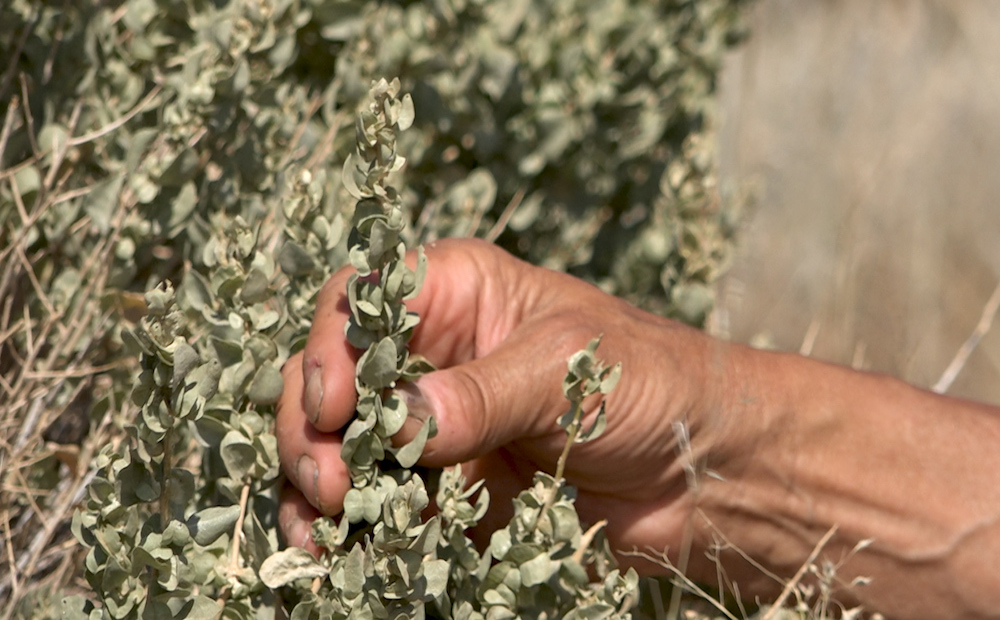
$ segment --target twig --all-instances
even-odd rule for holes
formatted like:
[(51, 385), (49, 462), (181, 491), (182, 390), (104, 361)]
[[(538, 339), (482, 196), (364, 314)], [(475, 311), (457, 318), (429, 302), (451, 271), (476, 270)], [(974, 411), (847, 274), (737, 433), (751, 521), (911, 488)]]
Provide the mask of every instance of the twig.
[(297, 127), (292, 137), (288, 143), (284, 154), (280, 160), (278, 165), (278, 169), (286, 169), (296, 149), (312, 118), (322, 105), (322, 100), (318, 97), (314, 97)]
[(26, 443), (29, 437), (34, 431), (41, 414), (45, 407), (45, 399), (38, 397), (32, 404), (22, 424), (21, 429), (15, 442), (13, 447), (15, 451), (19, 451)]
[(834, 536), (838, 528), (835, 524), (820, 540), (792, 578), (787, 583), (779, 596), (761, 619), (762, 620), (772, 620), (786, 600), (792, 593), (798, 584), (814, 562), (822, 550)]
[(650, 592), (650, 599), (653, 605), (654, 611), (654, 616), (655, 620), (664, 620), (666, 617), (663, 605), (662, 586), (659, 580), (651, 579), (647, 582)]
[[(315, 169), (319, 164), (325, 160), (329, 153), (341, 126), (346, 118), (352, 118), (353, 114), (337, 112), (330, 126), (317, 147), (311, 156), (306, 162), (304, 168), (311, 170)], [(331, 87), (335, 92), (339, 92), (341, 78), (335, 78), (335, 83)]]
[(555, 501), (555, 499), (562, 484), (566, 463), (570, 450), (574, 444), (581, 425), (580, 419), (581, 415), (582, 405), (582, 401), (577, 401), (572, 404), (573, 420), (568, 430), (568, 437), (557, 463), (553, 486), (538, 516), (539, 520), (548, 513)]
[(572, 556), (573, 560), (581, 564), (586, 551), (589, 547), (597, 533), (608, 524), (606, 519), (602, 519), (591, 526), (581, 537), (579, 546)]
[(6, 92), (10, 82), (16, 70), (23, 48), (26, 43), (28, 37), (33, 30), (38, 20), (39, 12), (36, 5), (30, 18), (25, 25), (17, 44), (11, 56), (7, 67), (0, 81), (0, 101), (6, 96)]
[(160, 85), (156, 85), (144, 99), (137, 104), (134, 108), (118, 119), (99, 129), (75, 138), (72, 138), (67, 141), (67, 146), (78, 146), (96, 139), (112, 132), (122, 126), (145, 109), (155, 98), (161, 92), (162, 88)]
[[(45, 194), (51, 193), (59, 170), (71, 145), (68, 137), (60, 143), (53, 137), (51, 148), (53, 156), (49, 169), (44, 179), (43, 186)], [(67, 134), (70, 134), (74, 131), (79, 120), (83, 105), (82, 100), (76, 102), (72, 111), (71, 116), (67, 125)]]
[(30, 101), (28, 95), (28, 90), (25, 76), (22, 72), (19, 76), (24, 104), (23, 108), (24, 112), (24, 116), (27, 126), (27, 135), (32, 148), (32, 152), (38, 157), (40, 157), (40, 150), (36, 140), (33, 115), (32, 116)]
[(5, 509), (2, 514), (2, 521), (4, 528), (5, 544), (7, 551), (7, 555), (12, 593), (12, 597), (15, 599), (19, 598), (20, 586), (17, 574), (17, 567), (13, 552), (13, 543), (10, 532), (9, 519), (9, 512)]
[(30, 262), (25, 254), (22, 246), (18, 244), (15, 248), (16, 253), (34, 289), (36, 294), (48, 313), (50, 319), (55, 320), (59, 318), (61, 314), (55, 308), (49, 299), (39, 281)]
[(103, 373), (113, 369), (129, 365), (129, 363), (135, 359), (126, 357), (103, 365), (78, 369), (73, 369), (62, 371), (50, 371), (28, 372), (26, 374), (27, 379), (45, 379), (54, 378), (58, 379), (73, 378), (81, 378)]
[[(678, 572), (682, 574), (686, 573), (690, 559), (690, 554), (693, 543), (693, 522), (689, 519), (685, 522), (678, 561)], [(680, 613), (681, 592), (679, 588), (674, 588), (672, 592), (666, 616), (668, 620), (678, 620)]]
[[(73, 190), (69, 190), (53, 197), (50, 202), (50, 206), (52, 206), (89, 194), (97, 184), (78, 188)], [(89, 218), (81, 218), (80, 222), (82, 223), (89, 220)]]
[(62, 196), (52, 200), (42, 202), (31, 214), (27, 213), (26, 208), (22, 200), (13, 176), (23, 165), (18, 165), (0, 173), (0, 181), (9, 176), (15, 204), (22, 219), (22, 224), (18, 229), (14, 238), (9, 245), (0, 252), (0, 264), (4, 264), (9, 254), (13, 252), (15, 247), (20, 245), (41, 215), (51, 206), (61, 201)]
[[(172, 448), (173, 438), (173, 428), (168, 428), (163, 438), (162, 442), (163, 452), (161, 458), (161, 477), (160, 504), (159, 508), (160, 512), (160, 529), (165, 528), (168, 522), (169, 512), (170, 478), (172, 466), (173, 452)], [(176, 419), (175, 414), (167, 399), (167, 406), (172, 420)]]
[(716, 526), (702, 509), (698, 508), (697, 513), (713, 531), (713, 536), (721, 540), (725, 545), (725, 549), (730, 549), (734, 551), (745, 561), (766, 576), (778, 583), (784, 584), (784, 580), (757, 561), (739, 547), (730, 541), (720, 529)]
[[(671, 425), (677, 442), (678, 457), (685, 472), (687, 486), (697, 502), (701, 489), (699, 470), (691, 442), (689, 429), (686, 423), (682, 421), (676, 421)], [(678, 561), (678, 571), (683, 574), (687, 572), (691, 549), (693, 544), (693, 520), (689, 518), (685, 521)], [(680, 611), (681, 593), (679, 588), (673, 588), (666, 616), (668, 620), (678, 620)]]
[(22, 220), (23, 229), (27, 229), (30, 218), (20, 192), (20, 188), (15, 176), (8, 179), (11, 187), (12, 196), (19, 215)]
[(582, 401), (573, 402), (573, 420), (568, 431), (568, 439), (565, 444), (558, 460), (555, 475), (556, 481), (561, 481), (564, 475), (569, 453), (576, 440), (581, 425)]
[(19, 97), (15, 95), (9, 103), (2, 130), (0, 133), (0, 164), (3, 160), (3, 155), (12, 130), (14, 117), (20, 105), (20, 101)]
[(619, 552), (624, 556), (629, 557), (637, 557), (647, 560), (665, 568), (676, 576), (677, 580), (677, 585), (680, 585), (708, 602), (730, 620), (739, 620), (723, 604), (716, 600), (696, 584), (692, 581), (667, 559), (664, 552), (658, 557), (648, 553), (636, 550)]
[(47, 84), (51, 79), (56, 56), (60, 45), (64, 36), (64, 28), (68, 11), (69, 0), (64, 0), (62, 10), (59, 11), (59, 17), (49, 54), (43, 69), (42, 84)]
[(485, 212), (489, 210), (489, 206), (484, 209), (477, 209), (473, 199), (467, 198), (464, 204), (471, 206), (473, 210), (472, 216), (466, 229), (464, 236), (467, 237), (474, 237), (485, 214)]
[(817, 319), (813, 319), (808, 328), (801, 344), (799, 353), (803, 356), (807, 356), (811, 355), (814, 345), (820, 330), (820, 321)]
[(972, 333), (959, 350), (936, 384), (931, 388), (935, 393), (944, 394), (949, 388), (966, 363), (968, 359), (990, 328), (1000, 305), (1000, 283), (998, 283), (983, 309), (980, 319)]
[(501, 235), (506, 228), (511, 218), (523, 201), (526, 193), (525, 189), (521, 187), (516, 192), (501, 214), (498, 220), (485, 236), (484, 239), (492, 243)]
[(250, 488), (250, 483), (248, 480), (244, 485), (241, 491), (240, 504), (240, 512), (234, 530), (231, 546), (231, 550), (229, 570), (231, 574), (235, 574), (239, 566), (239, 552), (241, 535), (246, 514)]

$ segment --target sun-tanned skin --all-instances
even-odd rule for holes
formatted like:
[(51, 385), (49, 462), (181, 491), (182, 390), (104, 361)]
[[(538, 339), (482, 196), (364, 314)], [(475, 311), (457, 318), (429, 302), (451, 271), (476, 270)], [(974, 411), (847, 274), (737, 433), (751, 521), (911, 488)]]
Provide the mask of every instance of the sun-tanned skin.
[[(579, 490), (578, 509), (584, 522), (606, 518), (614, 549), (666, 550), (675, 562), (688, 523), (694, 534), (689, 576), (716, 584), (719, 567), (707, 554), (722, 538), (780, 577), (791, 577), (832, 525), (839, 530), (819, 558), (838, 563), (863, 538), (875, 541), (840, 567), (837, 578), (871, 577), (871, 585), (842, 590), (841, 601), (860, 602), (893, 618), (972, 618), (1000, 616), (1000, 409), (929, 393), (887, 376), (858, 372), (794, 355), (764, 352), (714, 339), (701, 332), (639, 310), (572, 277), (529, 265), (484, 242), (440, 241), (427, 248), (429, 267), (423, 292), (407, 306), (422, 317), (410, 347), (440, 368), (407, 388), (410, 410), (418, 417), (434, 414), (440, 432), (429, 442), (421, 463), (428, 466), (462, 465), (471, 478), (485, 478), (493, 496), (491, 511), (482, 527), (489, 532), (507, 521), (510, 497), (526, 486), (535, 470), (553, 471), (566, 437), (555, 421), (567, 406), (560, 389), (568, 357), (599, 333), (604, 335), (598, 356), (623, 365), (622, 381), (608, 399), (608, 428), (603, 436), (572, 450), (565, 477)], [(306, 350), (288, 361), (276, 428), (283, 467), (294, 486), (283, 496), (280, 519), (288, 543), (310, 547), (309, 522), (321, 513), (338, 514), (350, 482), (339, 454), (340, 430), (353, 414), (355, 353), (344, 340), (346, 271), (334, 276), (321, 294)], [(782, 587), (729, 548), (717, 553), (728, 576), (746, 597), (773, 597)], [(683, 421), (690, 433), (694, 462), (719, 476), (700, 476), (697, 489), (688, 485), (673, 423)], [(648, 574), (664, 571), (655, 564), (624, 555), (621, 559)], [(420, 425), (414, 418), (397, 437), (404, 443)]]

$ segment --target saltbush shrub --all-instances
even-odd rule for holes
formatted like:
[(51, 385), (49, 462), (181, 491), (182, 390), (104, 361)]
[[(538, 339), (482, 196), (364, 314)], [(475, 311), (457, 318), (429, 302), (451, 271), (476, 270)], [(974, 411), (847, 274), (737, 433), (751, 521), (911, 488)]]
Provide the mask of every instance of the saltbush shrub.
[[(400, 243), (412, 245), (446, 236), (483, 236), (536, 263), (576, 274), (653, 311), (701, 325), (712, 304), (710, 284), (724, 265), (736, 213), (717, 190), (712, 152), (712, 97), (722, 52), (738, 37), (738, 0), (648, 3), (640, 0), (433, 0), (393, 3), (317, 0), (144, 0), (47, 3), (13, 0), (0, 7), (0, 408), (5, 412), (1, 498), (10, 562), (0, 563), (0, 594), (21, 617), (56, 614), (46, 593), (80, 585), (83, 574), (100, 597), (97, 616), (202, 617), (224, 603), (226, 617), (254, 617), (296, 604), (259, 578), (262, 562), (280, 547), (275, 526), (276, 455), (270, 420), (284, 360), (304, 343), (317, 290), (331, 273), (357, 258), (348, 230), (357, 223), (357, 136), (370, 126), (370, 90), (378, 78), (400, 76), (391, 97), (408, 92), (414, 113), (392, 146), (407, 162), (381, 179), (395, 188), (393, 225)], [(441, 482), (461, 517), (451, 522), (452, 538), (482, 509), (456, 478)], [(469, 584), (457, 600), (428, 613), (481, 613)], [(395, 490), (417, 504), (429, 500), (399, 474)], [(345, 536), (328, 522), (318, 534), (335, 547)], [(621, 603), (627, 585), (614, 577), (605, 594)], [(327, 617), (327, 596), (298, 617)], [(82, 598), (70, 598), (64, 613), (91, 614)], [(541, 477), (535, 493), (559, 487), (558, 476)], [(358, 505), (362, 516), (376, 511), (371, 501)], [(440, 600), (426, 591), (408, 602)], [(69, 530), (91, 551), (75, 549)], [(495, 575), (515, 595), (510, 577)], [(333, 584), (336, 566), (322, 567)]]

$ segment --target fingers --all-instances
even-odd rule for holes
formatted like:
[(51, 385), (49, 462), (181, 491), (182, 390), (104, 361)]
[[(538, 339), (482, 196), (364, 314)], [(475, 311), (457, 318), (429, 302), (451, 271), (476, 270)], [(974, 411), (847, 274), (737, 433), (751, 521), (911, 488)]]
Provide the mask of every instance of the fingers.
[[(343, 271), (329, 281), (319, 296), (313, 327), (304, 353), (291, 358), (282, 369), (286, 384), (278, 408), (276, 431), (283, 469), (311, 505), (328, 515), (341, 511), (343, 496), (350, 487), (348, 472), (340, 456), (341, 438), (334, 432), (348, 424), (356, 407), (355, 366), (359, 353), (346, 342), (344, 331), (350, 313), (346, 297), (346, 282), (351, 272)], [(427, 248), (428, 260), (432, 265), (420, 296), (407, 303), (424, 321), (417, 329), (410, 347), (439, 366), (459, 364), (493, 348), (517, 322), (521, 313), (519, 301), (529, 289), (520, 277), (525, 265), (488, 243), (442, 241)], [(513, 423), (508, 418), (495, 433), (473, 413), (490, 403), (476, 395), (483, 380), (491, 383), (484, 393), (503, 392), (499, 375), (474, 371), (464, 378), (459, 370), (431, 383), (431, 399), (409, 398), (411, 414), (426, 419), (429, 415), (461, 410), (459, 429), (449, 432), (450, 425), (439, 425), (444, 435), (430, 446), (446, 447), (450, 434), (461, 438), (455, 449), (441, 449), (442, 458), (454, 462), (455, 454), (472, 454), (477, 444), (495, 445), (497, 437), (514, 436)], [(416, 418), (407, 425), (414, 435), (420, 424)], [(449, 389), (459, 390), (458, 396), (447, 396)]]
[(278, 516), (279, 527), (287, 545), (301, 547), (318, 556), (321, 549), (313, 542), (311, 534), (311, 525), (313, 521), (322, 515), (306, 499), (299, 490), (290, 484), (286, 483), (281, 492)]
[[(413, 416), (394, 439), (402, 443), (410, 439), (425, 418), (434, 415), (439, 434), (428, 440), (420, 463), (432, 467), (440, 467), (467, 461), (517, 440), (528, 440), (549, 435), (557, 430), (556, 418), (567, 406), (561, 391), (561, 383), (566, 371), (566, 359), (574, 352), (582, 348), (594, 334), (555, 319), (528, 322), (485, 356), (462, 364), (427, 374), (406, 389), (408, 407)], [(551, 328), (557, 325), (565, 327), (565, 331), (552, 333)], [(546, 342), (544, 354), (539, 353), (539, 342)]]
[[(472, 359), (480, 349), (498, 341), (513, 322), (507, 317), (518, 312), (520, 295), (511, 294), (522, 264), (492, 245), (467, 241), (441, 241), (426, 247), (429, 266), (423, 289), (416, 298), (407, 302), (408, 310), (421, 316), (421, 324), (417, 326), (410, 350), (425, 356), (438, 367), (450, 366)], [(350, 313), (345, 286), (352, 271), (345, 270), (333, 277), (324, 287), (317, 302), (317, 310), (304, 354), (304, 410), (317, 429), (328, 432), (340, 429), (352, 418), (356, 403), (354, 379), (355, 366), (359, 353), (346, 342), (344, 332)], [(407, 260), (413, 266), (416, 260), (415, 253), (409, 253)]]
[[(428, 441), (420, 463), (438, 467), (464, 462), (516, 441), (530, 441), (532, 457), (549, 470), (565, 442), (554, 421), (567, 407), (560, 389), (568, 358), (594, 337), (608, 330), (623, 314), (623, 303), (574, 278), (525, 264), (490, 244), (467, 241), (440, 241), (427, 248), (429, 267), (423, 290), (407, 307), (422, 316), (409, 350), (424, 356), (441, 369), (424, 376), (402, 390), (411, 417), (394, 440), (399, 445), (410, 440), (430, 415), (437, 420), (438, 435)], [(354, 370), (358, 353), (347, 344), (344, 332), (350, 313), (346, 298), (347, 272), (341, 272), (322, 290), (305, 352), (290, 359), (285, 368), (286, 388), (279, 406), (277, 429), (281, 461), (290, 480), (300, 488), (306, 501), (327, 515), (339, 512), (351, 482), (340, 455), (341, 439), (335, 432), (349, 423), (356, 406)], [(617, 350), (613, 359), (620, 360), (626, 351)]]
[(303, 355), (304, 360), (300, 363), (303, 400), (303, 412), (317, 429), (330, 432), (341, 428), (350, 420), (356, 405), (356, 394), (354, 382), (355, 367), (359, 354), (347, 341), (344, 335), (347, 321), (350, 314), (346, 294), (346, 285), (350, 273), (341, 271), (325, 284), (319, 295), (313, 325)]
[(303, 406), (303, 391), (302, 354), (291, 357), (283, 369), (285, 387), (277, 408), (275, 433), (278, 441), (279, 457), (286, 475), (311, 505), (324, 514), (336, 514), (342, 510), (343, 497), (351, 486), (347, 468), (340, 455), (342, 442), (339, 435), (318, 432), (306, 416)]

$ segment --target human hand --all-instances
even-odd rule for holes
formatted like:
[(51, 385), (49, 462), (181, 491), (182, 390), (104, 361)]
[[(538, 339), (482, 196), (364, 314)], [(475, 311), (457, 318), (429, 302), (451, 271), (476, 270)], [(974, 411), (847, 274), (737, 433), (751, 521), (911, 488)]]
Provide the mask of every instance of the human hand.
[[(608, 426), (601, 438), (572, 448), (564, 477), (578, 489), (577, 509), (585, 523), (606, 518), (613, 548), (676, 549), (694, 504), (679, 460), (673, 423), (683, 421), (699, 438), (699, 450), (718, 446), (716, 439), (735, 432), (730, 423), (712, 413), (722, 410), (719, 390), (707, 389), (725, 371), (725, 352), (701, 332), (639, 310), (575, 278), (525, 263), (482, 241), (440, 241), (427, 248), (429, 268), (422, 292), (407, 307), (422, 317), (409, 347), (440, 368), (403, 389), (412, 418), (393, 440), (408, 442), (427, 415), (435, 416), (439, 433), (428, 441), (420, 463), (433, 468), (461, 463), (470, 480), (484, 478), (492, 496), (490, 512), (479, 527), (488, 533), (508, 522), (511, 498), (528, 486), (536, 470), (552, 472), (567, 438), (555, 421), (569, 406), (560, 389), (568, 358), (597, 335), (604, 334), (598, 357), (624, 366), (622, 380), (607, 400)], [(279, 520), (289, 543), (311, 547), (308, 534), (311, 521), (320, 514), (338, 514), (351, 483), (340, 453), (340, 430), (350, 422), (356, 403), (354, 371), (358, 354), (346, 341), (343, 330), (349, 314), (345, 291), (349, 271), (341, 271), (328, 282), (319, 298), (313, 326), (304, 352), (291, 358), (284, 368), (286, 387), (279, 406), (276, 432), (284, 470), (297, 489), (284, 496)], [(590, 424), (599, 401), (585, 401)]]

